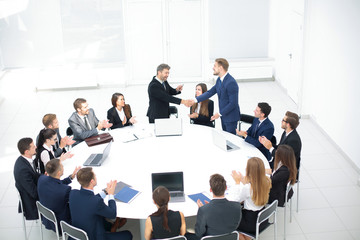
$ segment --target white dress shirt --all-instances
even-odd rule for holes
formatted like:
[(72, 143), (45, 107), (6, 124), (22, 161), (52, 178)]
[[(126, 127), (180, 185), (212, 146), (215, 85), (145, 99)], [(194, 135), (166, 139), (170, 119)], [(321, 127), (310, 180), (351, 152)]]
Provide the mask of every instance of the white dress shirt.
[(229, 189), (229, 194), (228, 199), (232, 201), (244, 202), (244, 209), (248, 210), (257, 211), (261, 210), (264, 206), (265, 205), (260, 206), (256, 206), (251, 197), (251, 186), (249, 183), (244, 185), (245, 184), (239, 183), (241, 184), (236, 184)]

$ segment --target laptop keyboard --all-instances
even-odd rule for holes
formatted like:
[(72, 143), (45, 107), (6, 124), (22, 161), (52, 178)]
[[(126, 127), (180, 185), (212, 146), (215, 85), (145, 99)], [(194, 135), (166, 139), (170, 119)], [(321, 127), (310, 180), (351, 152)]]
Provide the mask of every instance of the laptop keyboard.
[(227, 150), (229, 150), (233, 149), (231, 146), (227, 145)]
[(97, 154), (95, 158), (94, 156), (94, 158), (91, 162), (91, 164), (98, 164), (102, 158), (102, 154), (98, 154), (98, 156)]
[(183, 193), (181, 192), (174, 192), (169, 194), (171, 195), (169, 196), (174, 197), (179, 197), (183, 196)]

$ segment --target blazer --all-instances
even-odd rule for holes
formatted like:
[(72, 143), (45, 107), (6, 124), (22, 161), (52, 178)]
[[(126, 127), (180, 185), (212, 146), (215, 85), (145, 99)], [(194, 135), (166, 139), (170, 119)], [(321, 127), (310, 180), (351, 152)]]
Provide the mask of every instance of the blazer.
[[(207, 126), (214, 127), (213, 122), (214, 121), (210, 121), (211, 116), (213, 116), (214, 106), (214, 102), (211, 100), (209, 100), (208, 105), (208, 109), (209, 115), (208, 117), (199, 114), (198, 118), (191, 118), (191, 119), (195, 125), (196, 124)], [(190, 108), (190, 114), (192, 114), (192, 108)]]
[(37, 149), (36, 160), (35, 158), (34, 162), (33, 162), (36, 169), (39, 173), (44, 174), (45, 172), (45, 166), (43, 160), (41, 159), (41, 155), (43, 151), (46, 151), (48, 153), (50, 160), (55, 158), (53, 154), (42, 146), (38, 148)]
[(213, 199), (208, 203), (198, 209), (197, 220), (195, 226), (195, 233), (198, 238), (209, 235), (217, 235), (222, 234), (229, 233), (237, 229), (239, 225), (241, 218), (241, 206), (239, 202), (228, 201), (225, 197), (222, 199)]
[[(272, 186), (270, 190), (269, 197), (269, 203), (271, 203), (275, 200), (278, 200), (278, 206), (284, 206), (285, 201), (285, 197), (287, 185), (289, 179), (290, 173), (287, 167), (285, 166), (281, 166), (274, 174), (270, 176), (272, 182)], [(293, 194), (293, 191), (290, 191), (288, 197), (291, 198)]]
[(258, 118), (254, 118), (252, 125), (250, 127), (247, 131), (247, 136), (245, 139), (245, 141), (253, 145), (259, 149), (268, 160), (272, 159), (271, 158), (271, 155), (268, 149), (263, 146), (259, 141), (259, 136), (264, 136), (268, 139), (271, 139), (274, 133), (274, 126), (272, 122), (267, 118), (258, 126), (260, 122)]
[(73, 132), (73, 138), (77, 143), (81, 142), (87, 138), (93, 136), (98, 135), (97, 126), (99, 122), (92, 108), (89, 109), (89, 113), (87, 116), (90, 125), (92, 130), (88, 130), (84, 122), (75, 111), (68, 120), (69, 125)]
[(105, 218), (112, 219), (116, 219), (116, 205), (115, 200), (108, 200), (108, 207), (102, 198), (99, 194), (95, 195), (92, 191), (81, 188), (80, 190), (75, 189), (71, 190), (69, 200), (70, 211), (72, 219), (72, 225), (79, 228), (83, 230), (88, 234), (89, 240), (105, 240), (105, 231), (104, 224)]
[(109, 121), (109, 122), (113, 124), (111, 128), (111, 129), (122, 128), (122, 127), (132, 125), (129, 120), (132, 116), (131, 109), (130, 105), (126, 104), (124, 107), (124, 112), (126, 107), (127, 108), (129, 109), (130, 116), (126, 116), (127, 120), (126, 124), (124, 125), (123, 125), (117, 112), (116, 107), (114, 107), (110, 108), (107, 112), (107, 118)]
[(275, 146), (274, 147), (273, 145), (274, 149), (271, 154), (275, 160), (275, 156), (276, 150), (279, 145), (286, 144), (292, 147), (294, 151), (296, 160), (296, 166), (298, 171), (300, 166), (301, 155), (300, 157), (301, 151), (302, 143), (299, 135), (296, 130), (295, 128), (286, 138), (286, 132), (284, 131), (281, 137), (279, 144)]
[[(24, 157), (20, 156), (16, 161), (14, 167), (14, 171), (15, 185), (19, 192), (22, 200), (24, 209), (23, 208), (24, 214), (27, 220), (33, 220), (38, 219), (38, 214), (36, 205), (36, 201), (38, 200), (37, 186), (37, 182), (40, 175), (35, 171), (31, 165)], [(19, 201), (19, 214), (22, 210)]]
[[(54, 153), (56, 158), (60, 157), (62, 153), (66, 153), (66, 149), (64, 148), (60, 148), (60, 142), (62, 138), (60, 134), (58, 127), (57, 129), (53, 129), (56, 131), (57, 135), (57, 142), (54, 143), (56, 144), (52, 146), (53, 148)], [(39, 137), (39, 133), (36, 139), (36, 146), (38, 146)]]
[(169, 118), (170, 114), (169, 103), (172, 103), (180, 105), (181, 103), (181, 99), (172, 96), (182, 93), (175, 90), (177, 89), (172, 88), (166, 80), (165, 83), (166, 90), (164, 87), (154, 76), (148, 87), (149, 105), (148, 109), (147, 114), (150, 123), (154, 123), (154, 119), (165, 118)]
[(228, 73), (221, 83), (220, 76), (217, 80), (215, 85), (209, 90), (198, 97), (196, 97), (197, 101), (201, 102), (211, 97), (215, 94), (219, 95), (218, 96), (219, 102), (219, 109), (221, 116), (222, 121), (227, 122), (235, 122), (240, 120), (240, 108), (238, 102), (238, 96), (239, 88), (237, 83), (233, 77)]
[[(38, 180), (37, 190), (40, 201), (44, 206), (52, 210), (55, 214), (58, 224), (58, 229), (61, 233), (60, 222), (62, 220), (68, 223), (72, 223), (69, 221), (71, 220), (69, 206), (69, 195), (71, 187), (67, 185), (73, 181), (68, 177), (62, 180), (57, 179), (49, 176), (41, 175)], [(45, 218), (43, 218), (42, 221), (46, 228), (55, 231), (55, 227), (54, 224)]]

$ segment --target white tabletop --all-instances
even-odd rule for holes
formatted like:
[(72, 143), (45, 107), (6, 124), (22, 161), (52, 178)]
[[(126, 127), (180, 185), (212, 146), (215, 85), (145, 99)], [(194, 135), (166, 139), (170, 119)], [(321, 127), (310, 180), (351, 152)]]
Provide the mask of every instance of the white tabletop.
[[(154, 124), (140, 124), (110, 131), (110, 133), (114, 138), (110, 154), (101, 167), (94, 167), (93, 169), (97, 177), (98, 184), (93, 191), (100, 192), (111, 179), (125, 182), (141, 192), (130, 204), (117, 201), (117, 216), (136, 219), (145, 219), (157, 209), (152, 200), (151, 173), (180, 171), (184, 171), (184, 186), (185, 194), (191, 194), (205, 191), (209, 193), (209, 177), (215, 173), (222, 174), (227, 181), (228, 188), (235, 184), (231, 176), (231, 170), (236, 170), (245, 175), (245, 169), (248, 158), (256, 156), (262, 159), (266, 168), (270, 168), (268, 162), (258, 149), (247, 143), (240, 137), (221, 131), (226, 138), (241, 148), (231, 152), (225, 152), (212, 143), (212, 128), (188, 123), (184, 119), (183, 124), (183, 136), (155, 137), (154, 132)], [(101, 153), (107, 144), (92, 147), (88, 147), (84, 141), (70, 151), (74, 154), (73, 158), (63, 161), (65, 177), (74, 171), (75, 166), (81, 166), (91, 153)], [(186, 201), (181, 203), (169, 203), (169, 209), (182, 211), (185, 216), (193, 216), (197, 214), (198, 206), (191, 198), (186, 197)], [(135, 141), (125, 143), (121, 141), (126, 135), (139, 132), (151, 135)], [(71, 185), (75, 190), (80, 188), (79, 183), (75, 179)]]

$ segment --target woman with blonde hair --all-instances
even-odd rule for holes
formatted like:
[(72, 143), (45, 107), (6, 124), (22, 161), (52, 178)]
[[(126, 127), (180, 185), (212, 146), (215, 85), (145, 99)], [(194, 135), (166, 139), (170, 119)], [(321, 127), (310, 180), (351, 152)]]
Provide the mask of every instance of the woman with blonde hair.
[[(207, 126), (214, 127), (213, 121), (210, 120), (213, 115), (214, 106), (214, 102), (212, 100), (208, 99), (206, 100), (205, 100), (200, 103), (194, 103), (191, 107), (189, 116), (191, 120), (194, 124), (204, 125)], [(196, 85), (195, 97), (197, 97), (201, 95), (206, 92), (207, 92), (207, 88), (206, 84), (202, 83), (200, 83)]]
[[(259, 212), (263, 209), (265, 205), (268, 201), (270, 188), (271, 188), (271, 182), (270, 178), (265, 175), (265, 167), (263, 161), (257, 157), (253, 157), (248, 160), (246, 168), (246, 176), (243, 176), (240, 172), (232, 171), (232, 176), (236, 184), (229, 190), (231, 191), (230, 198), (234, 198), (232, 200), (243, 202), (244, 206), (242, 210), (242, 218), (238, 230), (246, 232), (251, 232), (255, 233), (256, 229), (256, 223)], [(240, 234), (238, 239), (251, 239), (246, 236), (241, 234)], [(260, 230), (263, 228), (260, 224)]]
[(146, 219), (145, 228), (145, 240), (156, 239), (160, 239), (169, 238), (186, 234), (186, 225), (184, 216), (182, 212), (176, 211), (176, 212), (168, 209), (168, 203), (170, 200), (170, 194), (167, 188), (160, 186), (153, 191), (153, 200), (158, 210), (152, 214)]

